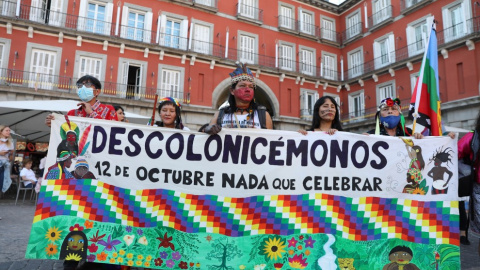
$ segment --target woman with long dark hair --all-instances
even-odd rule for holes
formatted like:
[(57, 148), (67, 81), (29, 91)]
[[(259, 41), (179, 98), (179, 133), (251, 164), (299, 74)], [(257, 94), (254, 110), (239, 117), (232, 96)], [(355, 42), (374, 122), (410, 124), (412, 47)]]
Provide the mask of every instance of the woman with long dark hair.
[(162, 127), (179, 129), (186, 130), (191, 130), (183, 125), (181, 117), (181, 104), (175, 99), (171, 97), (166, 97), (159, 100), (158, 112), (160, 116), (160, 121), (156, 121), (156, 125)]
[(308, 131), (323, 131), (332, 136), (336, 131), (343, 131), (339, 117), (339, 109), (338, 105), (333, 97), (329, 96), (324, 96), (317, 100), (314, 106), (313, 113), (312, 123), (311, 127), (307, 130), (299, 130), (297, 131), (305, 135), (306, 135)]

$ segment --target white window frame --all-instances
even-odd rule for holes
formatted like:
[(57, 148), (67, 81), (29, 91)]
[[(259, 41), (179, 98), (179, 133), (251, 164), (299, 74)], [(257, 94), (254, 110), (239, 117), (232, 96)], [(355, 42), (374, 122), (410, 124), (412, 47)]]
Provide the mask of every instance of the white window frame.
[(279, 68), (283, 70), (291, 71), (295, 71), (296, 69), (296, 51), (295, 44), (283, 41), (279, 41), (278, 44), (278, 49), (279, 47), (278, 54), (279, 52), (278, 58)]
[(0, 38), (1, 51), (0, 58), (0, 82), (5, 82), (5, 78), (7, 78), (7, 72), (8, 67), (10, 50), (11, 46), (11, 41), (10, 39)]
[(361, 15), (361, 10), (360, 8), (350, 14), (346, 17), (346, 39), (348, 40), (360, 34), (363, 26), (362, 24)]
[(336, 30), (336, 19), (321, 15), (320, 17), (321, 25), (321, 38), (336, 42), (337, 41)]
[[(322, 77), (326, 79), (333, 80), (337, 80), (338, 75), (337, 72), (338, 68), (337, 67), (337, 55), (335, 54), (330, 53), (322, 51), (322, 64), (323, 68), (322, 73)], [(332, 65), (334, 66), (332, 68), (331, 64)]]
[(387, 9), (391, 4), (390, 0), (372, 0), (372, 16), (373, 26), (374, 26), (388, 19), (389, 19), (390, 15)]
[(195, 3), (196, 4), (200, 4), (206, 6), (212, 7), (214, 2), (212, 1), (214, 0), (195, 0), (194, 4)]
[[(293, 30), (294, 28), (295, 30), (295, 6), (280, 2), (279, 3), (279, 8), (278, 12), (279, 16), (279, 23), (278, 21), (279, 27), (280, 27)], [(290, 17), (285, 16), (285, 14), (283, 14), (283, 8), (285, 9), (289, 9), (290, 11)]]
[(365, 104), (364, 89), (348, 94), (348, 108), (350, 122), (354, 122), (358, 120), (361, 120), (365, 115)]
[[(348, 64), (348, 77), (349, 79), (354, 78), (363, 74), (364, 70), (364, 61), (363, 46), (362, 46), (348, 52), (347, 54), (348, 60), (347, 58)], [(357, 56), (359, 56), (358, 63), (355, 62), (354, 59), (357, 59)]]
[(419, 75), (417, 71), (416, 73), (414, 73), (410, 74), (411, 91), (412, 95), (413, 94), (416, 82), (419, 77)]
[[(152, 31), (151, 33), (152, 28), (153, 16), (152, 9), (148, 7), (141, 6), (128, 3), (125, 3), (123, 7), (122, 13), (121, 26), (121, 31), (120, 36), (123, 38), (142, 42), (147, 43), (151, 42)], [(132, 12), (133, 13), (144, 15), (144, 26), (142, 30), (143, 34), (138, 38), (136, 38), (137, 29), (135, 26), (134, 33), (135, 33), (133, 37), (128, 36), (129, 25), (128, 27), (129, 14)]]
[[(315, 35), (315, 15), (312, 11), (306, 10), (302, 8), (298, 8), (299, 24), (299, 29), (300, 33), (303, 33), (309, 35)], [(307, 21), (306, 18), (310, 18)]]
[[(67, 8), (69, 5), (68, 0), (52, 0), (50, 5), (48, 21), (48, 25), (59, 26), (59, 27), (64, 26), (66, 13), (67, 13)], [(47, 11), (47, 7), (45, 5), (44, 0), (31, 0), (30, 16), (30, 20), (42, 23), (45, 23)]]
[[(159, 73), (157, 85), (159, 86), (160, 91), (159, 95), (162, 96), (169, 96), (178, 99), (182, 101), (184, 100), (184, 88), (185, 68), (181, 67), (161, 64), (159, 64), (158, 67), (158, 75)], [(171, 90), (165, 89), (163, 89), (163, 81), (164, 71), (167, 72), (178, 72), (179, 76), (178, 92), (173, 92), (172, 94)]]
[[(191, 22), (193, 26), (190, 33), (191, 37), (191, 41), (189, 44), (189, 49), (202, 54), (212, 55), (213, 49), (213, 43), (214, 25), (206, 22), (193, 19), (192, 18)], [(204, 37), (203, 33), (198, 33), (198, 27), (204, 27), (209, 30), (206, 37), (198, 38), (198, 35), (202, 34)]]
[[(376, 104), (380, 104), (380, 102), (384, 99), (389, 97), (394, 98), (396, 98), (397, 94), (396, 96), (395, 80), (391, 80), (377, 85), (376, 88), (376, 100), (377, 100)], [(389, 93), (386, 93), (386, 91), (389, 91)]]
[[(433, 21), (433, 17), (429, 15), (408, 24), (406, 29), (408, 49), (409, 56), (413, 56), (422, 53), (427, 45), (426, 43), (431, 30), (428, 28), (432, 25)], [(416, 31), (419, 26), (422, 30), (420, 41)]]
[[(256, 64), (258, 60), (258, 35), (242, 31), (239, 30), (237, 36), (239, 37), (238, 40), (237, 46), (238, 50), (238, 58), (240, 62), (251, 64)], [(248, 43), (252, 43), (254, 44), (250, 44), (249, 48), (245, 49), (242, 47), (244, 41), (248, 41)]]
[[(300, 45), (299, 46), (299, 65), (300, 73), (307, 75), (314, 76), (316, 76), (316, 50), (313, 48), (307, 47)], [(311, 57), (305, 57), (309, 55), (310, 53)]]
[(314, 108), (314, 106), (316, 102), (319, 98), (319, 94), (318, 92), (314, 90), (301, 88), (300, 90), (301, 94), (300, 99), (300, 110), (301, 110), (300, 114), (301, 118), (307, 120), (311, 120), (313, 116)]
[[(374, 59), (375, 69), (381, 68), (389, 65), (395, 62), (395, 45), (393, 32), (391, 32), (375, 40), (373, 45), (374, 47)], [(382, 47), (384, 47), (387, 53), (383, 54), (382, 55)]]
[[(472, 24), (470, 20), (472, 15), (471, 1), (457, 0), (443, 7), (442, 6), (443, 25), (445, 42), (449, 42), (463, 37), (468, 34), (472, 27), (467, 27), (467, 23)], [(458, 6), (460, 13), (460, 22), (455, 22), (455, 26), (453, 23), (451, 13), (452, 9), (456, 8)]]
[[(25, 59), (25, 70), (29, 71), (29, 87), (33, 88), (37, 88), (49, 90), (52, 90), (57, 82), (58, 78), (58, 74), (60, 74), (60, 68), (62, 53), (62, 48), (47, 45), (39, 44), (28, 42), (27, 47)], [(53, 69), (51, 73), (45, 75), (45, 72), (33, 73), (32, 66), (34, 59), (33, 55), (35, 51), (43, 51), (55, 56)]]
[(258, 0), (239, 0), (238, 3), (238, 14), (244, 17), (245, 17), (253, 19), (258, 19), (258, 14), (257, 16), (258, 10)]
[(118, 71), (117, 78), (117, 83), (122, 86), (118, 89), (117, 94), (121, 99), (126, 97), (128, 82), (128, 78), (129, 66), (135, 66), (140, 68), (137, 80), (135, 85), (136, 89), (134, 95), (135, 95), (133, 99), (139, 100), (141, 97), (145, 96), (144, 90), (146, 85), (146, 78), (147, 72), (148, 62), (144, 61), (140, 61), (136, 59), (124, 58), (120, 57), (119, 59), (117, 71)]
[[(188, 29), (189, 25), (188, 18), (180, 15), (167, 12), (163, 12), (158, 18), (159, 22), (160, 22), (157, 26), (157, 38), (156, 42), (161, 46), (169, 47), (183, 50), (187, 50), (188, 38)], [(176, 21), (180, 23), (179, 36), (170, 35), (170, 33), (167, 33), (167, 21)], [(178, 40), (175, 42), (175, 38)]]
[[(95, 77), (101, 81), (103, 81), (105, 77), (106, 65), (107, 55), (105, 54), (101, 54), (84, 51), (77, 50), (75, 54), (75, 60), (74, 73), (73, 73), (76, 78), (80, 78), (84, 75), (91, 75)], [(99, 72), (97, 73), (86, 73), (81, 71), (82, 61), (82, 59), (87, 59), (95, 61), (98, 61), (100, 65), (99, 68)]]
[[(81, 0), (80, 2), (78, 23), (77, 24), (77, 30), (82, 31), (91, 32), (96, 34), (109, 35), (111, 34), (112, 24), (113, 4), (113, 0), (105, 1), (99, 0), (93, 1), (85, 0)], [(88, 18), (89, 4), (101, 5), (105, 5), (105, 20), (100, 22), (96, 18), (92, 19)], [(93, 21), (93, 29), (91, 29), (86, 25)], [(103, 23), (103, 29), (99, 28), (98, 23)]]

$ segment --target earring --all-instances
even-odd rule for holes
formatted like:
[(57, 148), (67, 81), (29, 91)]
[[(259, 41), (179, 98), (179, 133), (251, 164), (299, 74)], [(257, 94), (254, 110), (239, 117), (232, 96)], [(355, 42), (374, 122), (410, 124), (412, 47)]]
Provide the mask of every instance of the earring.
[(67, 245), (66, 250), (69, 250), (68, 246)]
[(84, 248), (83, 250), (83, 246), (81, 250), (83, 253)]

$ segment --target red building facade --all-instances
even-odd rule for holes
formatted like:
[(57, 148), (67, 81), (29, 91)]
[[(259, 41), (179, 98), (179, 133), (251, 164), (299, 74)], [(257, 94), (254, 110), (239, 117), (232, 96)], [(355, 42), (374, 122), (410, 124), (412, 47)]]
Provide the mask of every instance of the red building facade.
[(7, 100), (76, 98), (74, 86), (76, 79), (86, 74), (98, 77), (103, 85), (102, 102), (123, 105), (128, 110), (150, 116), (154, 94), (182, 99), (185, 124), (193, 129), (206, 123), (228, 96), (230, 81), (228, 73), (233, 70), (236, 61), (247, 62), (257, 78), (257, 101), (267, 106), (277, 129), (295, 130), (310, 123), (313, 105), (318, 97), (328, 95), (335, 97), (340, 105), (343, 124), (347, 130), (362, 132), (373, 124), (373, 115), (380, 100), (388, 96), (399, 97), (407, 109), (431, 24), (435, 17), (438, 38), (440, 86), (444, 123), (471, 129), (479, 107), (479, 73), (477, 65), (479, 56), (475, 47), (478, 41), (479, 29), (476, 14), (479, 5), (476, 1), (453, 0), (348, 0), (338, 6), (319, 0), (281, 1), (240, 0), (236, 1), (216, 0), (125, 1), (111, 0), (11, 0), (1, 2), (0, 23), (0, 99)]

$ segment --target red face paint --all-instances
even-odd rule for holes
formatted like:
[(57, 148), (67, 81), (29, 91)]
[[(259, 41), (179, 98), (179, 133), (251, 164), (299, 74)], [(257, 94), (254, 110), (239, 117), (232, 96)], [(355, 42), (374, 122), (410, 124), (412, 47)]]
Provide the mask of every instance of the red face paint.
[(248, 102), (252, 101), (254, 97), (254, 90), (251, 88), (245, 87), (241, 87), (243, 88), (238, 88), (234, 90), (234, 95), (237, 99)]
[(76, 135), (72, 133), (68, 133), (66, 139), (68, 140), (66, 141), (70, 143), (68, 144), (74, 145), (76, 141)]

